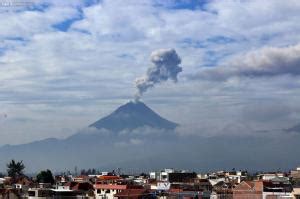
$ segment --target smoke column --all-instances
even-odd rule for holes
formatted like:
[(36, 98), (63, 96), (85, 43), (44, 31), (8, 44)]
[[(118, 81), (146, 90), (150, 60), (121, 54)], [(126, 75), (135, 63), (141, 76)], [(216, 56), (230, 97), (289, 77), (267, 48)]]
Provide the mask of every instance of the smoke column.
[(149, 68), (144, 76), (140, 77), (135, 80), (135, 85), (137, 89), (137, 93), (135, 95), (135, 100), (139, 100), (143, 93), (147, 91), (150, 88), (154, 87), (155, 85), (168, 80), (169, 79), (173, 80), (176, 84), (177, 80), (177, 76), (182, 70), (182, 68), (178, 65), (181, 63), (181, 59), (178, 55), (174, 49), (160, 49), (152, 52), (150, 57), (151, 61), (153, 64), (153, 66)]

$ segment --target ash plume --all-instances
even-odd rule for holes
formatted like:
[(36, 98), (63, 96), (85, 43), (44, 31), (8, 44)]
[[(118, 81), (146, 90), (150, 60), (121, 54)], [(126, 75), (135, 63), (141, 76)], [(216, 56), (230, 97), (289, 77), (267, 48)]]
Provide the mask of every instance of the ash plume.
[(135, 95), (135, 100), (139, 100), (143, 93), (147, 91), (150, 88), (154, 87), (155, 85), (168, 80), (169, 79), (174, 80), (172, 81), (177, 82), (177, 76), (182, 70), (182, 68), (178, 65), (181, 63), (181, 59), (178, 55), (174, 49), (160, 49), (152, 52), (150, 57), (151, 61), (153, 64), (153, 66), (149, 68), (144, 76), (140, 77), (135, 80), (135, 85), (137, 89), (137, 91)]

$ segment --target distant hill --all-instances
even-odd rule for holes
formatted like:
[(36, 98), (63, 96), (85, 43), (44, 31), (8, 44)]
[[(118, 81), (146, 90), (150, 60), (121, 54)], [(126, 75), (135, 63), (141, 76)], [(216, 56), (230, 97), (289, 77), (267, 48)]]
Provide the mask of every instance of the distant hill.
[(287, 132), (295, 132), (300, 133), (300, 124), (298, 124), (290, 128), (284, 130)]
[(129, 102), (121, 106), (109, 115), (101, 119), (90, 125), (90, 127), (94, 127), (98, 129), (106, 129), (114, 132), (118, 132), (124, 130), (132, 130), (141, 127), (147, 126), (152, 128), (170, 130), (174, 129), (179, 125), (175, 123), (163, 118), (152, 110), (147, 106), (143, 103), (139, 101), (136, 102)]
[(230, 169), (235, 167), (253, 170), (272, 170), (280, 168), (285, 169), (299, 165), (299, 159), (295, 158), (294, 154), (300, 153), (299, 144), (300, 134), (290, 134), (290, 136), (283, 135), (279, 137), (272, 138), (263, 136), (225, 136), (203, 137), (194, 136), (190, 137), (177, 136), (176, 140), (166, 138), (164, 139), (149, 140), (147, 137), (138, 144), (130, 143), (130, 140), (119, 140), (119, 136), (112, 136), (113, 139), (106, 139), (100, 134), (89, 134), (85, 136), (81, 133), (82, 139), (76, 139), (80, 137), (71, 137), (63, 140), (51, 139), (47, 139), (26, 144), (16, 145), (6, 145), (0, 148), (0, 171), (5, 172), (7, 163), (12, 159), (24, 161), (26, 172), (34, 172), (46, 169), (50, 169), (54, 172), (59, 171), (73, 171), (76, 165), (78, 169), (87, 168), (98, 168), (103, 171), (110, 171), (117, 168), (141, 171), (149, 171), (164, 168), (178, 168), (201, 171)]

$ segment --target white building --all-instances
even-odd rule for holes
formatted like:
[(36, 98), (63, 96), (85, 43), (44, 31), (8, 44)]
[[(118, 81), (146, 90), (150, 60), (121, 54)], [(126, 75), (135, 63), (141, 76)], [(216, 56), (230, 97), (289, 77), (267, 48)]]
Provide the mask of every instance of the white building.
[(34, 188), (29, 188), (28, 193), (28, 199), (50, 199), (54, 198), (52, 196), (52, 190), (48, 189)]
[(280, 177), (284, 177), (284, 174), (282, 173), (263, 173), (265, 174), (260, 174), (257, 176), (259, 179), (266, 180), (272, 180), (273, 178)]
[(127, 189), (127, 185), (109, 184), (95, 184), (94, 187), (95, 191), (94, 194), (96, 199), (114, 199), (114, 195), (117, 193), (121, 192), (123, 190)]
[(235, 171), (233, 172), (226, 172), (225, 175), (228, 179), (237, 181), (237, 183), (239, 183), (244, 179), (246, 178), (245, 174), (244, 176), (242, 171)]
[(156, 179), (158, 181), (163, 181), (168, 182), (169, 180), (169, 173), (173, 173), (175, 172), (174, 169), (164, 169), (163, 171), (155, 172), (150, 172), (150, 179)]

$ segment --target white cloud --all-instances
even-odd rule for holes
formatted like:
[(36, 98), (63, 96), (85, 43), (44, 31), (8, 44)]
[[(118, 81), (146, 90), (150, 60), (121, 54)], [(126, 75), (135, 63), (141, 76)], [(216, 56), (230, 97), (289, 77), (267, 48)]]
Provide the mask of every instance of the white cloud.
[(71, 18), (78, 17), (78, 12), (75, 8), (69, 7), (51, 7), (43, 11), (31, 10), (33, 11), (27, 10), (20, 12), (0, 12), (0, 26), (3, 27), (0, 36), (2, 39), (7, 37), (9, 38), (18, 37), (28, 39), (30, 40), (31, 36), (35, 34), (41, 34), (49, 32), (54, 31), (52, 25), (59, 23)]
[(115, 146), (118, 147), (131, 147), (136, 145), (140, 145), (143, 144), (143, 140), (133, 138), (131, 139), (130, 139), (126, 141), (122, 141), (114, 143)]

